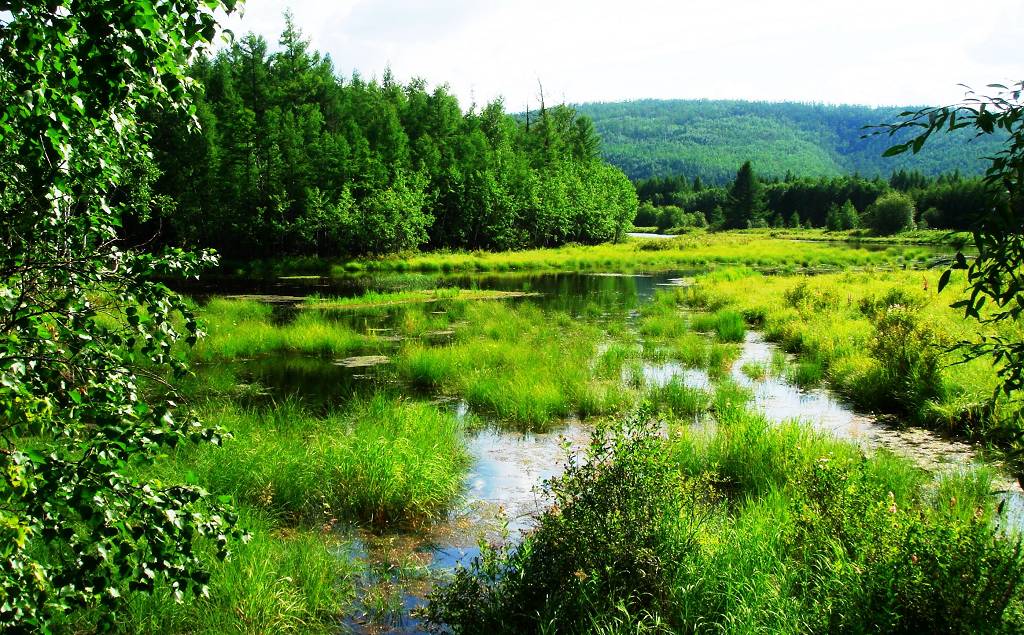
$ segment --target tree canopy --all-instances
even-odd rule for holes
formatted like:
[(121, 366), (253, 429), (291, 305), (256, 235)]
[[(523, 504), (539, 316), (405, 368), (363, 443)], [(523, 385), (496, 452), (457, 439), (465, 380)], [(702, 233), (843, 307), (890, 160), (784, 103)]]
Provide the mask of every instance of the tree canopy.
[(997, 151), (1003, 138), (1000, 134), (974, 140), (965, 130), (944, 138), (935, 138), (919, 155), (887, 159), (881, 156), (889, 144), (882, 138), (863, 138), (863, 126), (894, 118), (903, 109), (823, 104), (752, 102), (729, 100), (641, 100), (626, 102), (577, 105), (578, 111), (592, 119), (603, 141), (603, 156), (634, 180), (683, 174), (700, 177), (708, 184), (727, 185), (742, 162), (750, 160), (765, 179), (781, 178), (788, 172), (811, 178), (859, 174), (869, 178), (888, 176), (893, 170), (916, 170), (931, 178), (958, 170), (966, 177), (980, 176), (985, 168), (984, 158)]
[(203, 128), (196, 132), (185, 117), (165, 112), (153, 113), (161, 131), (154, 144), (156, 162), (163, 174), (155, 187), (174, 204), (133, 230), (140, 241), (157, 234), (164, 243), (214, 246), (229, 256), (306, 254), (332, 256), (391, 253), (421, 248), (512, 249), (615, 240), (628, 226), (636, 212), (636, 197), (626, 176), (599, 158), (599, 140), (590, 121), (565, 105), (543, 108), (518, 119), (506, 114), (501, 101), (465, 111), (444, 86), (430, 89), (419, 79), (402, 86), (388, 73), (375, 80), (337, 77), (330, 59), (312, 49), (290, 17), (275, 49), (258, 35), (246, 35), (213, 57), (201, 57), (189, 69), (197, 84), (196, 111)]

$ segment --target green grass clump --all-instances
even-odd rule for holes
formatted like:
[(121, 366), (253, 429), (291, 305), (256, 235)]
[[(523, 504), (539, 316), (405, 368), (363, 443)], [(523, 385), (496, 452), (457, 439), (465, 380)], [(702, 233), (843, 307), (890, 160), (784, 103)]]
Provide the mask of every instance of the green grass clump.
[(706, 367), (710, 376), (715, 379), (720, 378), (727, 374), (740, 353), (739, 347), (735, 344), (724, 344), (715, 342), (709, 346), (706, 362)]
[(419, 523), (444, 514), (461, 493), (463, 476), (468, 460), (459, 435), (460, 425), (453, 415), (431, 405), (415, 403), (379, 394), (369, 399), (355, 401), (348, 409), (316, 418), (290, 402), (270, 409), (244, 409), (229, 405), (209, 411), (207, 421), (222, 426), (235, 436), (221, 447), (201, 447), (178, 457), (179, 469), (193, 473), (201, 484), (218, 494), (226, 494), (287, 524), (317, 525), (335, 519), (381, 525), (393, 523)]
[(691, 368), (703, 368), (708, 365), (711, 347), (706, 337), (696, 333), (689, 332), (671, 341), (670, 356), (684, 365)]
[(809, 387), (817, 385), (823, 380), (825, 372), (824, 366), (820, 359), (814, 356), (810, 356), (801, 359), (795, 364), (791, 366), (787, 374), (787, 380), (799, 387)]
[(355, 595), (354, 583), (358, 570), (358, 564), (337, 554), (342, 547), (336, 537), (317, 528), (285, 531), (274, 529), (275, 522), (251, 507), (243, 507), (240, 522), (251, 534), (248, 543), (232, 545), (232, 558), (222, 562), (211, 559), (211, 575), (208, 595), (195, 598), (185, 603), (176, 603), (171, 589), (158, 585), (153, 595), (139, 594), (131, 596), (122, 621), (123, 632), (184, 633), (272, 632), (335, 633), (340, 618), (349, 610)]
[(711, 396), (706, 390), (688, 386), (679, 377), (675, 377), (663, 386), (653, 387), (648, 394), (648, 399), (662, 412), (683, 419), (693, 419), (709, 411), (712, 403)]
[(455, 342), (434, 346), (409, 341), (398, 353), (395, 365), (399, 376), (414, 385), (460, 396), (475, 408), (493, 415), (503, 421), (534, 429), (543, 429), (553, 421), (574, 415), (583, 417), (621, 412), (632, 400), (631, 390), (621, 382), (622, 370), (635, 354), (628, 346), (613, 343), (600, 356), (597, 349), (604, 338), (603, 332), (594, 326), (574, 321), (563, 313), (549, 313), (529, 305), (513, 307), (502, 304), (492, 304), (486, 307), (475, 305), (466, 307), (466, 323)]
[(350, 327), (316, 312), (303, 312), (287, 324), (274, 324), (272, 306), (250, 300), (213, 299), (200, 313), (200, 320), (208, 334), (189, 352), (193, 359), (201, 361), (239, 358), (278, 352), (302, 353), (322, 355), (345, 356), (362, 351), (380, 348), (380, 339), (353, 331)]
[(743, 342), (745, 337), (746, 328), (743, 316), (738, 312), (730, 310), (721, 310), (711, 314), (701, 314), (695, 317), (693, 324), (694, 329), (701, 332), (713, 332), (719, 342)]
[(742, 365), (740, 370), (747, 377), (755, 381), (760, 381), (765, 379), (769, 373), (769, 369), (768, 365), (762, 362), (747, 362)]
[(800, 423), (773, 425), (760, 415), (739, 409), (717, 416), (716, 427), (681, 427), (666, 439), (644, 413), (625, 425), (598, 430), (586, 457), (568, 462), (564, 475), (547, 485), (555, 505), (540, 518), (537, 529), (518, 545), (485, 550), (482, 558), (432, 595), (427, 619), (460, 632), (619, 632), (628, 617), (630, 632), (1014, 632), (1024, 608), (1024, 561), (1019, 536), (1002, 535), (981, 493), (992, 484), (983, 471), (941, 481), (935, 498), (930, 476), (888, 453), (864, 458), (855, 446), (823, 436)]

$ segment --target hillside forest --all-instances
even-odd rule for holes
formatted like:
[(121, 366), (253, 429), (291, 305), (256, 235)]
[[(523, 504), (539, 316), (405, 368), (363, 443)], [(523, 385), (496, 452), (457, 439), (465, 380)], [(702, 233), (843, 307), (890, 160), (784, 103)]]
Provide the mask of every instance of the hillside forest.
[[(850, 174), (886, 178), (895, 170), (916, 170), (932, 178), (957, 171), (970, 177), (982, 174), (986, 158), (997, 152), (1007, 137), (1002, 133), (977, 137), (967, 130), (935, 137), (916, 154), (882, 157), (895, 139), (876, 134), (878, 124), (895, 120), (903, 110), (917, 111), (918, 107), (869, 107), (865, 106), (708, 100), (640, 100), (627, 102), (578, 105), (578, 112), (591, 118), (602, 141), (604, 157), (635, 180), (682, 174), (700, 177), (706, 183), (722, 185), (729, 182), (742, 162), (749, 160), (768, 178), (783, 178), (787, 172), (806, 177), (835, 177)], [(902, 131), (894, 141), (903, 141), (907, 131)]]

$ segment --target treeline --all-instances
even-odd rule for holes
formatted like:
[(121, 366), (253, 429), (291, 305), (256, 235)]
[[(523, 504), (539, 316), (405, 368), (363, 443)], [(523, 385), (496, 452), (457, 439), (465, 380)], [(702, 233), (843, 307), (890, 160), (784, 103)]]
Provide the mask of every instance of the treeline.
[(881, 157), (890, 145), (905, 138), (890, 139), (887, 135), (865, 137), (865, 127), (895, 120), (903, 108), (875, 108), (863, 106), (709, 100), (643, 100), (629, 102), (579, 105), (578, 110), (592, 119), (602, 139), (604, 156), (634, 179), (683, 174), (702, 177), (706, 184), (728, 185), (741, 163), (750, 159), (763, 175), (781, 178), (788, 172), (811, 177), (833, 177), (857, 173), (870, 178), (889, 175), (894, 169), (918, 170), (931, 177), (958, 170), (965, 175), (981, 175), (987, 162), (982, 158), (998, 152), (1005, 137), (975, 138), (967, 130), (932, 137), (919, 154)]
[(428, 89), (422, 80), (399, 85), (388, 73), (379, 81), (336, 77), (330, 58), (313, 51), (289, 17), (275, 53), (261, 36), (247, 35), (213, 57), (195, 60), (190, 73), (197, 83), (196, 114), (202, 132), (195, 132), (184, 119), (155, 115), (154, 161), (161, 174), (155, 187), (168, 203), (144, 223), (128, 228), (139, 241), (155, 235), (164, 243), (215, 247), (230, 257), (264, 257), (287, 254), (334, 256), (391, 253), (419, 248), (506, 249), (553, 246), (568, 242), (595, 243), (617, 239), (635, 215), (637, 202), (632, 185), (622, 173), (599, 158), (600, 142), (590, 121), (567, 106), (544, 107), (520, 121), (506, 114), (500, 101), (465, 113), (446, 88)]
[(636, 181), (635, 186), (641, 203), (634, 224), (641, 227), (657, 227), (663, 231), (673, 228), (708, 227), (715, 229), (735, 229), (765, 227), (810, 227), (841, 230), (865, 227), (881, 233), (890, 233), (914, 227), (970, 231), (978, 214), (1002, 204), (1004, 196), (994, 190), (979, 177), (965, 178), (958, 172), (932, 178), (916, 171), (898, 170), (887, 181), (877, 177), (869, 179), (856, 175), (836, 177), (800, 178), (788, 173), (784, 179), (760, 179), (749, 161), (743, 165), (729, 185), (722, 187), (706, 187), (699, 175), (691, 179), (682, 175)]

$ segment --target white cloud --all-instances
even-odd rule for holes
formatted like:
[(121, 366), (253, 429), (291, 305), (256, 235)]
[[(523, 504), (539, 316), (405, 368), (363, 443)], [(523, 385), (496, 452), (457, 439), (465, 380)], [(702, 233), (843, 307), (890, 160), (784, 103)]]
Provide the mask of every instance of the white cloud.
[(655, 98), (730, 98), (880, 104), (933, 104), (953, 102), (962, 96), (961, 82), (976, 86), (1019, 79), (1024, 69), (1024, 9), (1019, 0), (988, 0), (981, 12), (957, 0), (912, 3), (887, 0), (779, 0), (772, 2), (749, 0), (694, 1), (638, 0), (628, 3), (605, 0), (293, 0), (287, 4), (265, 0), (248, 0), (244, 15), (227, 21), (236, 32), (255, 31), (276, 42), (287, 6), (317, 49), (330, 53), (340, 74), (380, 75), (389, 64), (398, 78), (421, 77), (434, 84), (448, 83), (466, 105), (472, 96), (481, 103), (502, 95), (511, 110), (536, 102), (538, 79), (551, 100), (576, 102)]

